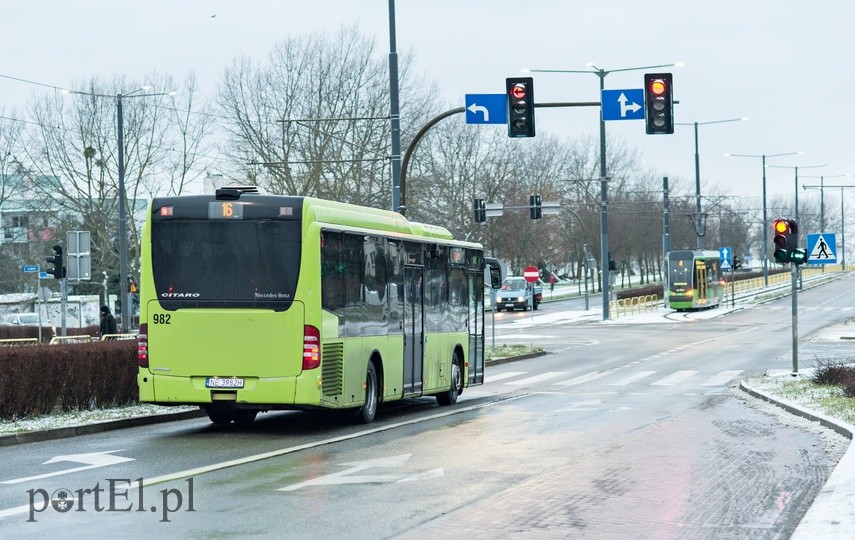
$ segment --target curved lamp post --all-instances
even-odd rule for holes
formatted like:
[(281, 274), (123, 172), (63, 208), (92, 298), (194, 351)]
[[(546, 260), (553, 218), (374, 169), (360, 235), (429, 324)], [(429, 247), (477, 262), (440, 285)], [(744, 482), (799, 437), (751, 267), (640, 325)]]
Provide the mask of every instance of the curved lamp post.
[[(609, 290), (610, 282), (607, 205), (607, 171), (605, 122), (601, 113), (599, 126), (600, 142), (601, 218), (601, 270), (603, 313), (603, 320), (609, 320), (609, 305), (610, 297)], [(612, 69), (608, 70), (600, 68), (591, 62), (585, 65), (591, 69), (585, 70), (544, 69), (531, 69), (525, 68), (520, 71), (527, 73), (563, 73), (592, 74), (597, 76), (600, 81), (600, 96), (604, 88), (604, 80), (608, 74), (616, 72), (644, 70), (668, 67), (681, 67), (683, 63), (675, 63)]]
[(762, 158), (762, 200), (763, 220), (762, 224), (763, 234), (763, 264), (764, 286), (768, 286), (768, 238), (766, 192), (766, 159), (770, 158), (794, 155), (800, 155), (804, 153), (803, 151), (790, 152), (775, 154), (725, 154), (725, 157)]
[(748, 121), (747, 117), (701, 122), (685, 123), (675, 122), (676, 125), (694, 126), (695, 165), (696, 197), (696, 212), (697, 220), (695, 224), (696, 234), (696, 246), (698, 250), (703, 249), (703, 240), (704, 232), (701, 226), (702, 220), (700, 179), (699, 164), (699, 153), (698, 130), (698, 126), (735, 122)]

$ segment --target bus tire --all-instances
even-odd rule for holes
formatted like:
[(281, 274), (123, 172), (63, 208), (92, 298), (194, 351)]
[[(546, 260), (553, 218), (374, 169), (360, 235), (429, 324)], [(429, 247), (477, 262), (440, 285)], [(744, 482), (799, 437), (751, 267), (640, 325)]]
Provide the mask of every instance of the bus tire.
[(379, 400), (379, 389), (377, 373), (373, 362), (369, 361), (366, 374), (365, 383), (365, 403), (358, 411), (355, 417), (356, 423), (365, 424), (371, 423), (375, 417)]
[(463, 379), (458, 358), (457, 353), (452, 354), (451, 367), (451, 387), (448, 391), (436, 395), (436, 397), (438, 404), (446, 406), (455, 404), (463, 389)]
[(213, 405), (207, 406), (202, 408), (207, 414), (211, 422), (218, 425), (225, 425), (231, 423), (235, 416), (234, 411), (224, 407)]
[(233, 414), (233, 419), (236, 424), (243, 426), (248, 426), (252, 425), (255, 420), (259, 410), (249, 409), (236, 409)]

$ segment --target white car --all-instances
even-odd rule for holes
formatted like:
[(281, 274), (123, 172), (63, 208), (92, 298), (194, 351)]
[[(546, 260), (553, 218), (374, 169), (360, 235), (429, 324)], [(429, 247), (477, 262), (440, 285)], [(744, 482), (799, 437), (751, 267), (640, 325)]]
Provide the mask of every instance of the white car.
[(35, 313), (12, 313), (4, 315), (0, 321), (0, 324), (4, 325), (21, 326), (27, 325), (28, 326), (39, 326), (39, 316)]

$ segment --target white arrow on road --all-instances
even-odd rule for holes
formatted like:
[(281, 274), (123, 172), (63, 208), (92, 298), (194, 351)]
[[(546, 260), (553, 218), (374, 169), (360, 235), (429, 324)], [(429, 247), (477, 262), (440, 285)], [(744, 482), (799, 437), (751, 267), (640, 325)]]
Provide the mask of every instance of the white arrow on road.
[(299, 483), (279, 488), (278, 491), (294, 491), (303, 487), (329, 485), (367, 483), (384, 483), (405, 482), (443, 476), (444, 472), (442, 468), (412, 475), (406, 474), (395, 474), (361, 475), (355, 474), (368, 469), (380, 467), (385, 468), (395, 468), (403, 466), (412, 454), (391, 456), (369, 460), (345, 463), (341, 465), (352, 467), (336, 473), (319, 477)]
[(484, 118), (483, 121), (488, 123), (489, 119), (489, 111), (487, 107), (479, 105), (473, 103), (467, 108), (471, 113), (476, 114), (480, 112), (483, 113)]
[(84, 463), (84, 466), (22, 478), (15, 479), (1, 482), (3, 484), (16, 484), (80, 471), (90, 469), (107, 466), (129, 461), (134, 461), (134, 459), (125, 457), (112, 455), (113, 453), (122, 451), (124, 450), (112, 450), (114, 451), (57, 456), (46, 461), (42, 464), (49, 464), (63, 462)]
[(622, 91), (618, 99), (620, 104), (621, 112), (621, 117), (625, 117), (627, 114), (627, 112), (634, 112), (638, 111), (642, 106), (634, 102), (627, 104), (628, 99)]

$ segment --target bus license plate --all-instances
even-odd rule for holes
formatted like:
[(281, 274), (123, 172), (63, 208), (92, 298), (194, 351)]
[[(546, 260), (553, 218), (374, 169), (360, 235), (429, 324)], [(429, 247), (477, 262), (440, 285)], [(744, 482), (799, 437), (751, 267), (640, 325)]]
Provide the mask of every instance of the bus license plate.
[(206, 388), (244, 388), (244, 378), (222, 378), (210, 377), (206, 379)]

